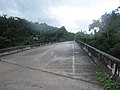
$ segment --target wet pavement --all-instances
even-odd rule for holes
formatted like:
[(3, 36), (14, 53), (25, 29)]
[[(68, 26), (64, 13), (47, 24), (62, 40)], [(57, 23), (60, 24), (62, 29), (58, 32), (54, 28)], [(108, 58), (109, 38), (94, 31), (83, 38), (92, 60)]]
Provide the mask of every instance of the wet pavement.
[(97, 67), (94, 65), (92, 61), (86, 54), (74, 41), (69, 41), (71, 42), (65, 42), (57, 43), (45, 46), (39, 47), (29, 50), (1, 57), (0, 57), (2, 61), (0, 61), (0, 90), (103, 90), (103, 89), (98, 83), (96, 80), (96, 71)]

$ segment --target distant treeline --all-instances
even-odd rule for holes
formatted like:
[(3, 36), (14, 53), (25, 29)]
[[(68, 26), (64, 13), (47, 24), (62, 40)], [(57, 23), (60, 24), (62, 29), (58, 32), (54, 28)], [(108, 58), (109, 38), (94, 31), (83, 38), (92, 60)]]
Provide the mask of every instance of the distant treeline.
[(55, 42), (64, 41), (73, 40), (74, 38), (74, 34), (67, 31), (63, 25), (61, 28), (59, 28), (50, 26), (45, 23), (42, 23), (40, 24), (37, 22), (34, 23), (24, 19), (22, 19), (18, 17), (9, 17), (6, 15), (2, 15), (4, 16), (0, 16), (0, 49), (3, 48), (12, 47), (16, 46), (27, 45), (39, 43), (44, 43)]
[(89, 29), (90, 31), (94, 31), (94, 34), (87, 34), (81, 31), (81, 32), (76, 33), (75, 38), (77, 39), (75, 40), (80, 40), (93, 46), (94, 47), (95, 47), (114, 56), (118, 58), (120, 58), (120, 12), (119, 8), (120, 8), (119, 6), (118, 9), (114, 10), (113, 11), (109, 13), (105, 13), (105, 14), (101, 16), (101, 18), (97, 20), (93, 20), (93, 23), (89, 25)]

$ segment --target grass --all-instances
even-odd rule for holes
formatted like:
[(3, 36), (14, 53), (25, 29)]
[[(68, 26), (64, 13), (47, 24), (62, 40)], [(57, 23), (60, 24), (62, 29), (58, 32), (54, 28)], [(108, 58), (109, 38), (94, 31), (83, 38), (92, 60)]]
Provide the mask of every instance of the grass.
[(109, 78), (106, 74), (100, 71), (96, 73), (97, 75), (97, 79), (104, 88), (104, 90), (120, 90), (120, 86), (114, 81)]

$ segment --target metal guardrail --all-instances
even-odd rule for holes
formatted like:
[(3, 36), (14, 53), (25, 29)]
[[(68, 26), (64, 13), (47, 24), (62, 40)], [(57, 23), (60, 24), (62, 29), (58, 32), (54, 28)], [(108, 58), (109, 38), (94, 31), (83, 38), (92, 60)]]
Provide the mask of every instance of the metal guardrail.
[(47, 45), (44, 43), (40, 43), (38, 44), (29, 45), (23, 46), (13, 47), (2, 49), (0, 49), (0, 56), (2, 56), (14, 53), (22, 51), (31, 49), (32, 48), (44, 45)]
[(94, 63), (98, 65), (99, 68), (104, 72), (112, 79), (118, 82), (119, 84), (120, 82), (120, 59), (117, 58), (108, 54), (97, 49), (87, 44), (80, 41), (75, 41), (79, 44), (78, 45), (82, 47), (92, 59)]

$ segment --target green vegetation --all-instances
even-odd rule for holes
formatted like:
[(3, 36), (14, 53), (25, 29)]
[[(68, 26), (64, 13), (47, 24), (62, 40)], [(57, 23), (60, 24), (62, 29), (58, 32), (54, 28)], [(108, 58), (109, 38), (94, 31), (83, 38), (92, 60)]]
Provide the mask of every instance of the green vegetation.
[(93, 31), (95, 33), (87, 34), (86, 33), (81, 31), (81, 32), (76, 33), (75, 38), (76, 40), (80, 40), (92, 46), (101, 50), (114, 56), (118, 58), (120, 58), (120, 9), (119, 11), (120, 7), (116, 8), (118, 9), (112, 11), (112, 12), (109, 13), (105, 13), (105, 14), (101, 16), (101, 18), (97, 20), (93, 20), (92, 24), (89, 25), (89, 31)]
[(106, 90), (120, 90), (120, 86), (114, 81), (109, 78), (107, 78), (109, 77), (102, 72), (100, 71), (98, 72), (97, 73), (97, 79), (104, 88)]
[(4, 16), (0, 16), (0, 49), (3, 48), (12, 47), (16, 46), (27, 45), (39, 43), (44, 43), (55, 42), (64, 41), (73, 40), (74, 38), (74, 34), (67, 31), (63, 25), (61, 28), (59, 28), (50, 26), (45, 23), (42, 23), (40, 24), (37, 22), (34, 23), (18, 17), (9, 17), (6, 15), (2, 15)]

